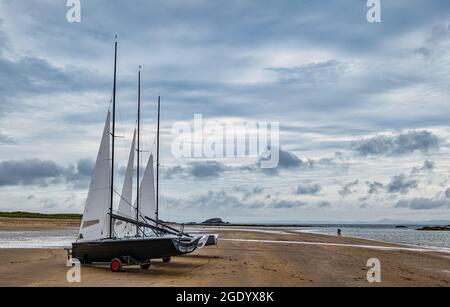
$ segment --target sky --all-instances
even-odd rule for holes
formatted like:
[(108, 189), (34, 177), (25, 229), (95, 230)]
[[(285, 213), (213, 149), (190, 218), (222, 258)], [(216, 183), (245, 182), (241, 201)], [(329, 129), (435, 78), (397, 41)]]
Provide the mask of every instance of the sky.
[[(320, 1), (306, 0), (223, 0), (159, 1), (81, 0), (81, 22), (69, 23), (66, 18), (68, 8), (65, 0), (0, 0), (0, 211), (83, 212), (91, 175), (112, 93), (114, 35), (118, 35), (117, 135), (117, 191), (121, 190), (125, 165), (136, 124), (137, 70), (142, 64), (143, 165), (155, 148), (156, 103), (158, 95), (162, 96), (161, 131), (161, 218), (180, 222), (199, 221), (215, 216), (233, 222), (327, 222), (397, 220), (413, 221), (450, 220), (450, 51), (450, 3), (446, 1), (405, 0), (381, 1), (381, 23), (369, 23), (366, 17), (367, 9), (365, 0)], [(172, 155), (171, 145), (175, 137), (171, 132), (173, 124), (180, 121), (192, 123), (195, 114), (202, 114), (205, 121), (223, 123), (276, 122), (280, 124), (280, 160), (277, 169), (265, 170), (258, 167), (258, 157), (241, 160), (176, 158)]]

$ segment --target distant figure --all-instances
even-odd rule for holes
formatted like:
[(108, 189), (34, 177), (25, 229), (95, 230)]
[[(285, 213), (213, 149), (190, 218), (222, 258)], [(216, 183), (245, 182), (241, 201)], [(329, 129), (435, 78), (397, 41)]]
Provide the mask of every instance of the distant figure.
[(337, 229), (337, 235), (340, 236), (342, 235), (342, 233), (341, 229)]

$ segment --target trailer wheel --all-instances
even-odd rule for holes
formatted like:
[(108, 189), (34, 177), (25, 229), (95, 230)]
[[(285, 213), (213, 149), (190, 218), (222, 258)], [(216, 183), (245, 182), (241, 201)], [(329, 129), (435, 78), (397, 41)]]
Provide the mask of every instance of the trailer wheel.
[(110, 267), (113, 272), (118, 272), (122, 271), (122, 263), (120, 259), (115, 258), (115, 259), (112, 260), (110, 264)]
[(148, 263), (142, 264), (140, 265), (141, 269), (146, 270), (148, 270), (150, 267), (151, 266), (151, 262), (149, 261)]
[(171, 261), (171, 257), (165, 257), (163, 258), (162, 259), (164, 263), (169, 263)]

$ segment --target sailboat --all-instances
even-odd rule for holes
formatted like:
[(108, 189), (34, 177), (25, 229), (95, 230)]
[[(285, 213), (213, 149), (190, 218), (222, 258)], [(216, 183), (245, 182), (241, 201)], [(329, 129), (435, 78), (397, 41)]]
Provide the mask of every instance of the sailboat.
[[(82, 264), (99, 263), (110, 263), (111, 270), (115, 272), (121, 271), (124, 265), (140, 265), (142, 269), (149, 269), (152, 259), (162, 259), (166, 262), (170, 261), (170, 257), (190, 253), (205, 244), (208, 240), (207, 236), (193, 236), (186, 234), (160, 222), (158, 218), (158, 198), (159, 184), (157, 184), (155, 210), (153, 213), (152, 208), (147, 206), (141, 208), (141, 203), (149, 199), (151, 205), (154, 193), (153, 176), (153, 157), (150, 156), (149, 165), (140, 186), (139, 181), (140, 125), (140, 69), (139, 76), (137, 150), (138, 157), (137, 198), (135, 207), (131, 206), (134, 157), (136, 133), (134, 135), (118, 210), (115, 213), (113, 209), (114, 197), (115, 128), (117, 69), (117, 40), (115, 44), (114, 69), (114, 80), (112, 106), (112, 113), (108, 110), (98, 154), (87, 198), (78, 238), (72, 245), (70, 256), (79, 260)], [(158, 102), (158, 151), (157, 178), (159, 174), (159, 141), (160, 101), (159, 97)]]

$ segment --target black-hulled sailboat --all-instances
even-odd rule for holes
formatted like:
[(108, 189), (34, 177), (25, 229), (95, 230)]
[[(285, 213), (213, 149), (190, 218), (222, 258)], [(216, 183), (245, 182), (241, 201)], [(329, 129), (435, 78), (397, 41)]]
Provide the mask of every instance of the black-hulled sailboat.
[[(138, 164), (137, 189), (137, 197), (135, 206), (131, 206), (134, 157), (134, 152), (137, 152), (139, 164), (140, 144), (140, 69), (139, 73), (137, 150), (135, 147), (136, 131), (134, 135), (122, 192), (117, 212), (113, 210), (114, 196), (115, 129), (117, 66), (117, 40), (115, 46), (113, 99), (112, 100), (112, 113), (108, 111), (101, 142), (89, 190), (77, 241), (71, 245), (70, 255), (79, 260), (82, 264), (99, 263), (110, 263), (111, 270), (116, 272), (121, 270), (123, 265), (139, 265), (144, 269), (150, 268), (150, 259), (162, 258), (166, 262), (170, 261), (170, 257), (190, 253), (196, 249), (205, 245), (210, 239), (206, 236), (193, 236), (186, 234), (160, 222), (158, 218), (158, 182), (155, 196), (153, 176), (153, 156), (151, 156), (141, 184), (139, 184), (139, 166)], [(159, 127), (160, 99), (158, 99), (158, 161), (159, 159)]]

